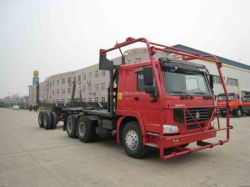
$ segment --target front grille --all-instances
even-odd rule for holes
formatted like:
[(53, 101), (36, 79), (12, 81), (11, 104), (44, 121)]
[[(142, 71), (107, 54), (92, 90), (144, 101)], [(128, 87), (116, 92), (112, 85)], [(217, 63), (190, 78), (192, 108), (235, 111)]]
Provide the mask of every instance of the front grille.
[(202, 128), (204, 127), (204, 124), (198, 124), (200, 125), (196, 124), (190, 124), (192, 125), (187, 125), (187, 129), (189, 130), (193, 129)]
[(213, 110), (213, 108), (190, 108), (185, 111), (186, 123), (190, 123), (194, 122), (195, 124), (195, 121), (199, 122), (203, 122), (208, 121), (211, 117)]

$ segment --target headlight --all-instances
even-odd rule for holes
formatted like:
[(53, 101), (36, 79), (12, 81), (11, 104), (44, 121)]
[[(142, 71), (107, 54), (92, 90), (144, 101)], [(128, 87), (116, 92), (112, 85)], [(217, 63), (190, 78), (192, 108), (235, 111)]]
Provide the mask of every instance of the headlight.
[(174, 134), (179, 133), (179, 128), (175, 125), (163, 124), (163, 134)]

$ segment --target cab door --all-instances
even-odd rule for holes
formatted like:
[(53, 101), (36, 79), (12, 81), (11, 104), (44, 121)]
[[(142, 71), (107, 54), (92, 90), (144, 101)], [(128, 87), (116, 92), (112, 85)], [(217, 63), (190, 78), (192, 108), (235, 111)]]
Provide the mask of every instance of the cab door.
[[(144, 78), (143, 75), (143, 67), (141, 67), (134, 72), (135, 74), (135, 79), (136, 79), (135, 83), (136, 89), (135, 87), (134, 104), (135, 108), (140, 114), (142, 118), (145, 128), (146, 131), (151, 132), (160, 133), (160, 126), (162, 114), (162, 112), (159, 99), (155, 99), (150, 96), (150, 94), (145, 92)], [(157, 89), (156, 85), (154, 89)]]

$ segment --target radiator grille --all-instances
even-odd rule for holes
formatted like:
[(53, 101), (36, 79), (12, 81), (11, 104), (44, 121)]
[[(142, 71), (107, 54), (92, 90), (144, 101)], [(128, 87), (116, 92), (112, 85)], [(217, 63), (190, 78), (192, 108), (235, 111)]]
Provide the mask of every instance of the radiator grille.
[(189, 130), (193, 129), (202, 128), (204, 127), (204, 124), (198, 124), (200, 125), (196, 124), (189, 124), (191, 125), (187, 125), (187, 129)]
[(195, 124), (195, 121), (200, 122), (204, 122), (208, 121), (211, 117), (213, 110), (213, 108), (189, 108), (191, 109), (187, 109), (185, 113), (186, 121), (186, 123), (190, 123), (194, 122)]

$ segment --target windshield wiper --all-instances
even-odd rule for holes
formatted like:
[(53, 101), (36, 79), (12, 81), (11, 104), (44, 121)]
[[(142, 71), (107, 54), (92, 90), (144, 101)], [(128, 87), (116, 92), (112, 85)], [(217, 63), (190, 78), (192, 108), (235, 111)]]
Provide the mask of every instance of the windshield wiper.
[(194, 96), (184, 91), (173, 91), (169, 93), (182, 93), (186, 95), (191, 97), (192, 99), (193, 97)]
[(209, 94), (205, 92), (199, 91), (201, 92), (194, 92), (192, 93), (205, 95), (210, 98), (211, 98), (213, 97)]

